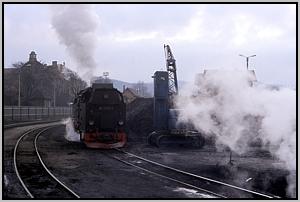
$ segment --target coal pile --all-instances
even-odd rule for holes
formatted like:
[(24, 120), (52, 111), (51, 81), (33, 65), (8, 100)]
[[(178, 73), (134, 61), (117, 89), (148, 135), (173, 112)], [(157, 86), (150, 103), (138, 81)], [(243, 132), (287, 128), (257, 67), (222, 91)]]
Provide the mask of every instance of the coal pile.
[(149, 133), (153, 131), (153, 98), (137, 98), (132, 102), (126, 105), (126, 116), (128, 135), (128, 141), (144, 141), (147, 137)]

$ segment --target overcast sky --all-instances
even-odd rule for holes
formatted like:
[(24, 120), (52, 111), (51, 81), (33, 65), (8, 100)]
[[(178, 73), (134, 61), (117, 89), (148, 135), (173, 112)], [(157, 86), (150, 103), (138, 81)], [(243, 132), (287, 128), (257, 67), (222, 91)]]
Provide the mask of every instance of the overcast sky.
[[(140, 80), (152, 81), (151, 77), (156, 70), (165, 70), (165, 62), (163, 44), (169, 44), (176, 59), (179, 80), (193, 81), (195, 74), (200, 73), (205, 69), (246, 69), (246, 60), (238, 55), (258, 55), (250, 60), (250, 69), (255, 69), (258, 80), (265, 83), (286, 85), (294, 87), (296, 82), (296, 5), (270, 4), (238, 4), (225, 4), (157, 5), (134, 4), (104, 5), (83, 6), (90, 13), (97, 25), (93, 31), (96, 37), (93, 42), (95, 50), (92, 54), (96, 63), (95, 75), (100, 75), (107, 70), (112, 78), (132, 82)], [(5, 67), (11, 67), (13, 62), (27, 61), (30, 51), (34, 50), (38, 54), (38, 59), (46, 63), (50, 64), (52, 60), (56, 60), (60, 63), (65, 62), (66, 66), (82, 75), (83, 73), (52, 25), (53, 16), (60, 12), (63, 7), (59, 6), (19, 4), (21, 5), (6, 4), (4, 8), (4, 56)], [(80, 20), (72, 18), (67, 21), (75, 26)]]

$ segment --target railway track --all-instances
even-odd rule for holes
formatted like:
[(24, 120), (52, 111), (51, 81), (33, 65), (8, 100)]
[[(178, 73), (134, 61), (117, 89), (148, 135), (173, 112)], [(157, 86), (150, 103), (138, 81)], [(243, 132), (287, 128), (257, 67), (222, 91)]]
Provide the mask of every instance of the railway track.
[(45, 127), (33, 129), (26, 132), (21, 135), (16, 144), (14, 150), (14, 168), (18, 178), (22, 186), (30, 198), (81, 198), (52, 174), (43, 161), (37, 146), (37, 141), (40, 135), (53, 128), (57, 126), (52, 126), (50, 127)]
[(48, 123), (58, 122), (59, 121), (60, 123), (61, 119), (56, 119), (58, 120), (44, 120), (36, 121), (38, 120), (34, 121), (22, 122), (16, 123), (4, 124), (3, 127), (4, 130), (18, 127), (33, 125)]
[(116, 152), (112, 154), (107, 154), (111, 157), (126, 164), (142, 170), (149, 173), (172, 181), (190, 188), (195, 189), (201, 192), (205, 192), (212, 197), (223, 198), (248, 198), (265, 199), (280, 198), (273, 195), (261, 193), (256, 191), (250, 190), (240, 187), (219, 181), (205, 177), (197, 175), (181, 170), (155, 162), (120, 149), (115, 149)]

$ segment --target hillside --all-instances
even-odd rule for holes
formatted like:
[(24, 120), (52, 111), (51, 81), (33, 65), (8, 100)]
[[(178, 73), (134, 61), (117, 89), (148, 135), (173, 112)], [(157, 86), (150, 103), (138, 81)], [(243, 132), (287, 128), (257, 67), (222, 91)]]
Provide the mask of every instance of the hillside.
[[(134, 87), (139, 83), (132, 83), (119, 80), (113, 79), (110, 80), (113, 82), (115, 89), (116, 87), (119, 91), (123, 92), (123, 87), (125, 84), (125, 88), (130, 87), (128, 88), (133, 88), (134, 90)], [(143, 83), (143, 84), (147, 90), (147, 91), (151, 97), (152, 96), (154, 95), (154, 89), (153, 82), (147, 82)], [(178, 81), (179, 89), (187, 83), (186, 81)]]

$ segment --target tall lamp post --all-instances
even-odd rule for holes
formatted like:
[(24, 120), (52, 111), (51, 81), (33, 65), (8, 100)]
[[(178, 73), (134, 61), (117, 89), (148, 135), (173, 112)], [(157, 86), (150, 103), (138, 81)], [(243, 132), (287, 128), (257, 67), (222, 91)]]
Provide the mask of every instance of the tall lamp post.
[(21, 99), (20, 101), (21, 97), (20, 95), (21, 95), (20, 91), (21, 91), (20, 87), (21, 85), (20, 81), (21, 71), (21, 67), (19, 68), (18, 83), (18, 106), (20, 109), (21, 103)]
[(29, 63), (25, 66), (25, 64), (19, 66), (19, 70), (18, 81), (18, 107), (21, 107), (21, 76), (22, 68), (24, 67), (28, 67), (32, 65)]
[(251, 57), (255, 57), (257, 55), (245, 56), (241, 54), (238, 55), (245, 58), (246, 58), (247, 69), (248, 71), (248, 66), (249, 58)]

